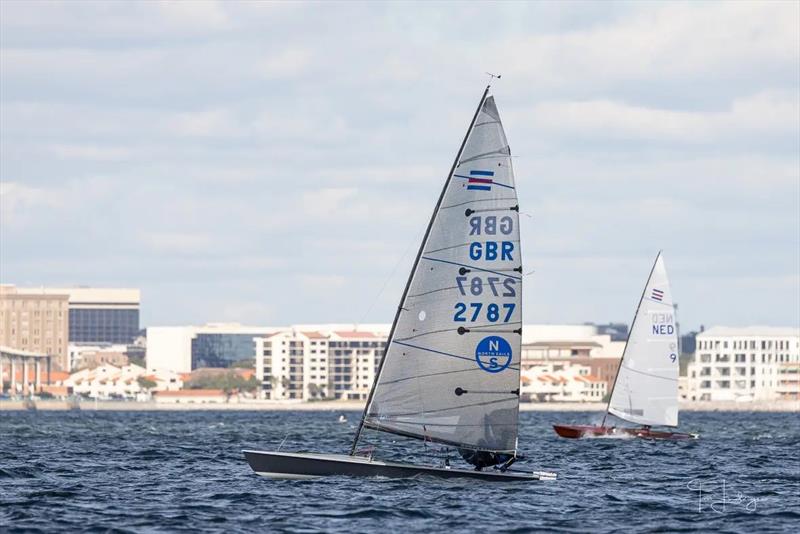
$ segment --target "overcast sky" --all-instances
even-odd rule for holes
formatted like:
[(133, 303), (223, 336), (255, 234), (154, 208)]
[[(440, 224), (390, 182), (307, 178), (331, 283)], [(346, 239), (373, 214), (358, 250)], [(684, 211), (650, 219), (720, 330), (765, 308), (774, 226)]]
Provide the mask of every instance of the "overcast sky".
[(663, 248), (683, 328), (716, 325), (799, 325), (800, 305), (800, 2), (455, 4), (156, 2), (2, 2), (0, 6), (0, 174), (1, 182), (0, 281), (20, 285), (86, 285), (142, 288), (142, 326), (234, 321), (262, 325), (321, 322), (390, 322), (424, 228), (486, 81), (485, 71), (503, 73), (493, 90), (512, 148), (523, 217), (521, 229), (526, 273), (524, 322), (630, 321), (656, 252)]

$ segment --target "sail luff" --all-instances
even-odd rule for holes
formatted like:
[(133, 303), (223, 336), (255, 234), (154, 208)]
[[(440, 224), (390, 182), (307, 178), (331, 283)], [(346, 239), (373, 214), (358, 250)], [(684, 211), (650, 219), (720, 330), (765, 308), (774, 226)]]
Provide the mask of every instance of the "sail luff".
[(430, 219), (412, 267), (393, 321), (382, 358), (377, 371), (352, 445), (350, 455), (355, 454), (369, 408), (372, 402), (376, 388), (381, 376), (389, 349), (394, 339), (394, 336), (403, 305), (405, 302), (416, 271), (428, 240), (430, 233), (459, 161), (491, 86), (487, 84), (455, 158)]
[(642, 303), (645, 297), (648, 286), (649, 287), (652, 276), (659, 259), (663, 251), (659, 251), (653, 264), (645, 284), (632, 320), (625, 346), (614, 379), (611, 390), (608, 394), (608, 399), (607, 406), (601, 425), (604, 426), (610, 410), (611, 402), (624, 361), (628, 349), (628, 345), (641, 308)]

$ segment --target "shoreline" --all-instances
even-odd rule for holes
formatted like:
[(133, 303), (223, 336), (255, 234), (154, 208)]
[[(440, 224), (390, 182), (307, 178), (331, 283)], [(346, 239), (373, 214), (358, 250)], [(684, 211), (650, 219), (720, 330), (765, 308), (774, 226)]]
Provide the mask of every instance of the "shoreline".
[[(36, 411), (117, 411), (140, 412), (183, 411), (347, 411), (364, 411), (364, 403), (360, 401), (285, 402), (258, 401), (221, 403), (167, 403), (124, 401), (94, 401), (90, 400), (78, 402), (58, 400), (41, 400), (32, 402)], [(714, 402), (698, 402), (680, 403), (680, 410), (687, 412), (800, 412), (800, 401)], [(520, 403), (520, 412), (601, 412), (605, 410), (605, 403)], [(21, 411), (30, 411), (29, 404), (22, 400), (2, 400), (0, 404), (0, 412)]]

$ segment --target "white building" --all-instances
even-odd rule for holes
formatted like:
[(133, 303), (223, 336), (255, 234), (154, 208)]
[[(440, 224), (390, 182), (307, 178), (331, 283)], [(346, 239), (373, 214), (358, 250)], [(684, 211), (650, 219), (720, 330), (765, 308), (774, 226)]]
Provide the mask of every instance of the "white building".
[(338, 329), (345, 325), (317, 325), (313, 327), (298, 326), (255, 339), (256, 376), (262, 383), (262, 398), (277, 400), (282, 399), (366, 399), (380, 363), (388, 335), (388, 326), (381, 325), (362, 326), (356, 331), (351, 324), (347, 330)]
[[(526, 325), (523, 329), (523, 341), (521, 359), (521, 371), (523, 382), (521, 391), (523, 400), (539, 402), (579, 401), (602, 401), (606, 392), (612, 389), (626, 341), (613, 341), (610, 335), (600, 333), (596, 325)], [(588, 375), (589, 379), (577, 378)], [(539, 380), (538, 375), (544, 376)]]
[(713, 327), (697, 335), (697, 344), (694, 361), (689, 365), (686, 395), (686, 400), (707, 401), (738, 401), (792, 399), (798, 399), (798, 370), (800, 366), (800, 329), (753, 326), (744, 328)]
[(146, 369), (136, 365), (130, 365), (119, 367), (108, 364), (91, 369), (85, 369), (71, 374), (69, 378), (64, 381), (64, 385), (72, 388), (74, 394), (87, 396), (93, 398), (105, 399), (114, 398), (136, 398), (142, 389), (138, 382), (138, 378), (146, 374)]
[(520, 395), (522, 401), (543, 402), (601, 402), (606, 394), (607, 390), (607, 384), (605, 380), (591, 374), (591, 366), (566, 362), (554, 362), (527, 366), (522, 370)]
[[(178, 391), (184, 386), (181, 377), (177, 373), (167, 372), (156, 374), (148, 374), (145, 368), (132, 364), (119, 367), (107, 364), (91, 369), (84, 369), (71, 374), (63, 382), (64, 386), (71, 387), (74, 394), (87, 396), (91, 398), (104, 399), (119, 398), (145, 400), (152, 391)], [(148, 383), (155, 384), (150, 387), (144, 387)]]

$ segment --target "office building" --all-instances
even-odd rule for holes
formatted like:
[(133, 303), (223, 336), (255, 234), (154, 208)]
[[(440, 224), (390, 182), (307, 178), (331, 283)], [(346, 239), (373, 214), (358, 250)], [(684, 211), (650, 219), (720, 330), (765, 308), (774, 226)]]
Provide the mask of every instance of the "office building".
[(212, 323), (204, 326), (185, 326), (151, 327), (147, 328), (146, 368), (150, 371), (159, 370), (167, 370), (182, 373), (190, 372), (199, 368), (228, 368), (239, 364), (254, 368), (255, 338), (276, 332), (280, 328), (245, 326), (233, 323)]
[(116, 343), (133, 344), (139, 334), (140, 291), (138, 289), (74, 287), (59, 288), (51, 287), (25, 288), (16, 288), (17, 294), (34, 295), (67, 295), (69, 314), (69, 343)]
[(133, 344), (139, 334), (140, 291), (136, 289), (108, 288), (69, 288), (62, 290), (69, 293), (69, 310), (70, 342), (100, 342), (120, 344)]

